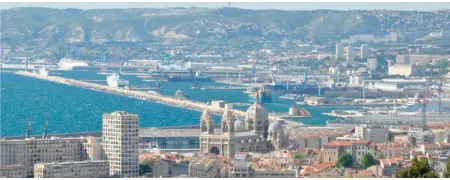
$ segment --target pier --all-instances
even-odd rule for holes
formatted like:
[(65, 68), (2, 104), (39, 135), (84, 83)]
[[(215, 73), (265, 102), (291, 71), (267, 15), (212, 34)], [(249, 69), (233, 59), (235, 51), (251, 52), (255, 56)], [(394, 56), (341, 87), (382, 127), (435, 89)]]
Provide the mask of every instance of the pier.
[[(55, 76), (46, 76), (28, 72), (23, 71), (19, 71), (14, 74), (35, 78), (62, 84), (84, 88), (103, 92), (113, 94), (125, 96), (158, 103), (172, 106), (184, 108), (192, 110), (202, 111), (207, 108), (209, 108), (213, 114), (223, 114), (225, 108), (214, 107), (209, 105), (205, 103), (189, 100), (181, 99), (177, 99), (176, 97), (164, 96), (157, 93), (152, 93), (139, 91), (135, 91), (126, 89), (112, 87), (105, 85), (98, 84), (82, 81)], [(233, 114), (238, 117), (244, 117), (246, 113), (240, 110), (232, 109)], [(286, 121), (287, 126), (297, 127), (303, 124), (298, 122), (292, 121)]]

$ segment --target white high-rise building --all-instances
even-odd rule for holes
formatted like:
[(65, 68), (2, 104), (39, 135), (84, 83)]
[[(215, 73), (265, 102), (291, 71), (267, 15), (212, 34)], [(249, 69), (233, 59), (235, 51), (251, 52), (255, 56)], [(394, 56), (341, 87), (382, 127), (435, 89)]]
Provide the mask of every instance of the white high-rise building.
[(346, 61), (354, 61), (354, 48), (355, 47), (349, 46), (345, 48), (346, 50)]
[(102, 134), (103, 138), (102, 143), (104, 151), (105, 156), (105, 160), (109, 161), (110, 165), (110, 175), (113, 177), (137, 177), (139, 172), (139, 157), (138, 146), (139, 140), (138, 133), (139, 121), (139, 117), (137, 114), (133, 114), (123, 111), (118, 111), (103, 115), (103, 127)]
[(367, 67), (371, 70), (376, 70), (377, 68), (377, 59), (375, 58), (369, 58), (367, 61)]
[(360, 55), (361, 59), (367, 59), (369, 56), (369, 46), (366, 44), (362, 44), (361, 47)]
[(336, 45), (336, 50), (335, 54), (336, 53), (335, 55), (336, 59), (343, 59), (344, 57), (344, 45), (340, 43), (339, 43), (337, 44)]

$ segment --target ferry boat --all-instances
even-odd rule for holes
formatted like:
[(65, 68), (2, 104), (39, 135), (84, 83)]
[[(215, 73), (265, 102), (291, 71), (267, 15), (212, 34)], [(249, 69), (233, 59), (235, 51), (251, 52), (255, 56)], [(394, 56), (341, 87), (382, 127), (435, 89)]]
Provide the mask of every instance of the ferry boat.
[[(365, 121), (388, 122), (415, 122), (420, 123), (422, 119), (422, 114), (421, 110), (415, 111), (409, 111), (378, 109), (371, 109), (373, 110), (350, 111), (333, 111), (330, 113), (323, 113), (323, 114), (336, 117), (354, 121), (361, 121), (361, 122)], [(446, 112), (438, 113), (434, 111), (431, 111), (427, 113), (426, 118), (428, 122), (440, 122), (438, 123), (446, 122), (450, 122), (450, 113)]]
[(294, 94), (299, 94), (318, 95), (325, 94), (326, 90), (326, 88), (321, 88), (319, 84), (317, 82), (311, 83), (308, 82), (308, 71), (305, 71), (304, 80), (303, 82), (299, 83), (295, 83), (289, 82), (283, 83), (274, 81), (273, 76), (272, 77), (272, 84), (268, 85), (264, 85), (264, 88), (274, 91), (277, 91), (285, 93)]
[(282, 95), (278, 98), (283, 99), (294, 100), (298, 100), (303, 101), (305, 96), (304, 95), (296, 94), (286, 94)]
[(74, 67), (86, 67), (90, 65), (88, 63), (84, 61), (76, 60), (68, 58), (64, 57), (66, 58), (61, 59), (59, 63), (58, 64), (59, 69), (62, 70), (73, 70)]
[(128, 87), (129, 83), (127, 80), (124, 80), (120, 79), (120, 74), (116, 73), (114, 73), (112, 74), (107, 76), (107, 82), (110, 87)]

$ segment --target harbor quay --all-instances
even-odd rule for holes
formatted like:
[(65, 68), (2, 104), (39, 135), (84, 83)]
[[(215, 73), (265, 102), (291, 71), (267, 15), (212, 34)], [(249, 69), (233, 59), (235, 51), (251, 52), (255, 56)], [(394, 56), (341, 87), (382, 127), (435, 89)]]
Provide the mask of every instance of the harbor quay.
[[(34, 78), (53, 82), (63, 84), (84, 88), (113, 94), (120, 95), (163, 104), (178, 107), (199, 111), (203, 111), (204, 109), (208, 109), (214, 114), (223, 114), (225, 108), (216, 107), (200, 102), (191, 100), (181, 99), (174, 97), (167, 96), (161, 95), (155, 92), (151, 92), (135, 91), (132, 90), (119, 88), (98, 84), (77, 80), (69, 79), (61, 77), (55, 76), (47, 76), (24, 71), (16, 71), (15, 74)], [(285, 124), (289, 128), (297, 127), (303, 125), (302, 123), (283, 119)], [(237, 117), (242, 118), (245, 116), (245, 112), (231, 108), (231, 112)], [(272, 120), (282, 119), (282, 117), (278, 116), (268, 116)]]

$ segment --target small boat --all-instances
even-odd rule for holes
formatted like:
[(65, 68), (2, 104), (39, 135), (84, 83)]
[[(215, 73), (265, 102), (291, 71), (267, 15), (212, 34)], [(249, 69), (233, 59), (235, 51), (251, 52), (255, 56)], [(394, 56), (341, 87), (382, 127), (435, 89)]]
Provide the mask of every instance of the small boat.
[(194, 82), (191, 88), (192, 89), (201, 89), (201, 85), (199, 83), (195, 82)]
[(175, 98), (176, 97), (180, 99), (188, 99), (189, 97), (189, 96), (184, 94), (184, 92), (182, 90), (178, 89), (175, 94)]

